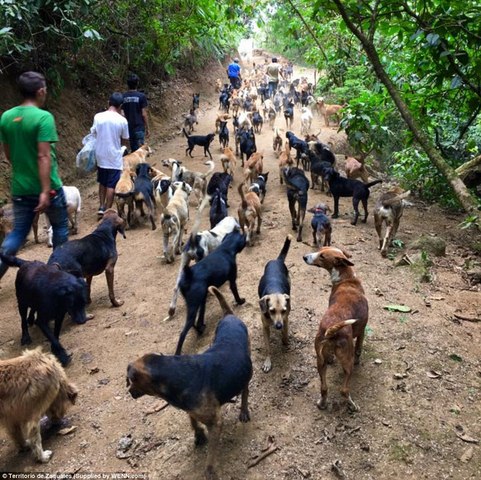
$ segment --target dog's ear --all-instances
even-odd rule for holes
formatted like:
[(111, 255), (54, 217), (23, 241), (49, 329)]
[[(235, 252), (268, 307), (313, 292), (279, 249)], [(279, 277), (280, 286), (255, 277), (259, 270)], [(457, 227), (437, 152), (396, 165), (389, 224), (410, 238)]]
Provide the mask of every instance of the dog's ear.
[(284, 294), (284, 295), (286, 302), (286, 306), (289, 307), (290, 305), (290, 295), (288, 294)]
[(72, 384), (69, 383), (67, 386), (67, 391), (66, 389), (67, 396), (70, 402), (74, 405), (78, 396), (78, 390), (76, 386)]
[(269, 312), (269, 297), (266, 295), (259, 300), (259, 304), (261, 312), (265, 314)]
[(344, 258), (340, 257), (342, 258), (337, 258), (336, 261), (338, 266), (354, 266), (354, 265), (351, 261), (346, 258)]

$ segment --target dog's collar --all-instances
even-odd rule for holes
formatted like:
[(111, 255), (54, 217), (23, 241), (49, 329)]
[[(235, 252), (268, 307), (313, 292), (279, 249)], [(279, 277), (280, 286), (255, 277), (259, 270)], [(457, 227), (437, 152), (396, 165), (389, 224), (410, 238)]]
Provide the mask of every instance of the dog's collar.
[(325, 210), (320, 208), (315, 208), (314, 211), (314, 213), (320, 213), (325, 214)]
[(249, 191), (253, 191), (254, 193), (259, 194), (260, 192), (260, 187), (258, 183), (254, 183), (250, 185)]

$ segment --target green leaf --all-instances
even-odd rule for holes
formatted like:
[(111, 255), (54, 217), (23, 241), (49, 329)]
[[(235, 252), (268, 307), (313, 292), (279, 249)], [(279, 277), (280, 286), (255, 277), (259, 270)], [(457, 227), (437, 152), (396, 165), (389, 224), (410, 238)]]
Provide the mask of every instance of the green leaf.
[(389, 311), (396, 312), (400, 312), (407, 313), (411, 312), (411, 308), (409, 306), (401, 305), (387, 305), (383, 307), (383, 308)]
[(454, 361), (458, 362), (462, 362), (463, 361), (462, 357), (454, 353), (450, 355), (449, 354), (449, 358)]

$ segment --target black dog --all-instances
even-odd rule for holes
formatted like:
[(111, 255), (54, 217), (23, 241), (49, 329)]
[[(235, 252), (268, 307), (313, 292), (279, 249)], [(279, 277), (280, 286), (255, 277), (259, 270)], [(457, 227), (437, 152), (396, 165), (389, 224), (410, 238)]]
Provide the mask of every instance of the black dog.
[(195, 92), (192, 96), (192, 109), (198, 109), (200, 104), (200, 94), (196, 93)]
[(195, 355), (169, 356), (150, 354), (144, 355), (128, 366), (127, 373), (127, 387), (132, 397), (136, 399), (144, 395), (160, 396), (170, 404), (188, 413), (195, 435), (195, 446), (205, 444), (207, 440), (204, 430), (200, 424), (206, 425), (209, 433), (209, 445), (207, 457), (206, 477), (210, 479), (218, 478), (214, 470), (214, 460), (216, 456), (222, 421), (220, 407), (241, 393), (240, 422), (246, 422), (250, 420), (248, 405), (249, 383), (252, 376), (252, 364), (250, 356), (249, 336), (246, 325), (234, 315), (221, 293), (216, 288), (210, 287), (209, 291), (217, 296), (223, 311), (223, 317), (218, 323), (213, 344), (208, 350), (201, 354)]
[(212, 156), (209, 149), (210, 145), (215, 138), (215, 134), (211, 133), (207, 135), (188, 135), (184, 127), (182, 130), (186, 138), (187, 138), (188, 146), (186, 149), (186, 156), (188, 153), (190, 157), (193, 158), (192, 153), (193, 150), (196, 145), (204, 147), (204, 155), (206, 158), (207, 153), (212, 161)]
[[(302, 170), (295, 167), (283, 168), (283, 176), (286, 183), (289, 209), (291, 216), (293, 230), (297, 230), (297, 240), (298, 242), (302, 241), (302, 234), (303, 224), (307, 206), (309, 185), (309, 181)], [(296, 210), (296, 202), (297, 204), (297, 213)]]
[(222, 148), (226, 148), (229, 144), (229, 131), (227, 125), (227, 121), (221, 121), (220, 123), (219, 136), (219, 141)]
[(325, 191), (325, 181), (324, 177), (329, 170), (334, 167), (336, 160), (335, 156), (327, 146), (319, 142), (317, 142), (313, 145), (314, 151), (310, 149), (307, 152), (308, 163), (310, 164), (311, 176), (311, 187), (313, 190), (321, 178), (321, 191)]
[(334, 210), (332, 218), (338, 218), (339, 214), (339, 197), (353, 197), (352, 203), (354, 210), (354, 217), (350, 224), (356, 225), (359, 215), (358, 205), (361, 201), (364, 211), (364, 217), (362, 222), (366, 223), (368, 215), (368, 210), (367, 206), (370, 193), (369, 188), (377, 184), (382, 182), (382, 180), (376, 180), (366, 184), (360, 181), (352, 179), (348, 179), (340, 176), (340, 173), (331, 168), (325, 174), (325, 178), (329, 185), (334, 201)]
[(257, 194), (260, 199), (260, 200), (262, 204), (266, 195), (266, 186), (268, 178), (269, 172), (259, 174), (255, 181), (249, 186), (249, 191), (253, 191)]
[[(227, 197), (230, 184), (232, 180), (232, 176), (225, 172), (215, 172), (210, 179), (206, 191), (207, 194), (212, 197), (219, 189), (221, 193), (223, 198), (227, 203)], [(227, 208), (230, 207), (226, 203)]]
[[(60, 343), (59, 337), (64, 317), (67, 312), (75, 323), (82, 324), (87, 321), (85, 309), (87, 302), (87, 285), (84, 279), (78, 278), (71, 274), (60, 270), (58, 266), (45, 264), (38, 261), (27, 261), (17, 258), (0, 254), (0, 258), (8, 265), (19, 267), (15, 283), (18, 308), (21, 319), (21, 326), (22, 330), (21, 345), (31, 344), (32, 340), (29, 334), (28, 324), (36, 323), (50, 343), (52, 352), (59, 360), (64, 367), (70, 362), (71, 357)], [(49, 327), (49, 320), (54, 320), (54, 330), (53, 335)]]
[(253, 114), (252, 119), (253, 126), (255, 131), (255, 133), (261, 133), (261, 132), (263, 125), (263, 118), (259, 112), (257, 111), (256, 110)]
[(293, 101), (289, 99), (284, 104), (284, 115), (286, 122), (286, 128), (292, 128), (292, 126), (294, 119), (294, 103)]
[(286, 133), (286, 137), (289, 143), (289, 148), (294, 148), (296, 151), (297, 167), (299, 167), (299, 163), (302, 154), (307, 154), (309, 147), (308, 143), (301, 139), (295, 136), (294, 132), (289, 131)]
[(87, 302), (91, 303), (90, 292), (92, 277), (100, 274), (105, 270), (110, 300), (114, 307), (122, 306), (123, 302), (116, 299), (114, 292), (114, 268), (117, 260), (116, 239), (117, 232), (121, 233), (125, 239), (124, 226), (124, 220), (112, 209), (108, 209), (105, 213), (102, 220), (94, 232), (80, 239), (68, 241), (54, 250), (48, 261), (48, 265), (58, 265), (63, 271), (68, 272), (78, 277), (85, 277), (87, 281)]
[[(311, 225), (313, 237), (313, 246), (320, 248), (323, 246), (331, 246), (331, 240), (332, 228), (331, 223), (327, 215), (327, 211), (330, 210), (329, 207), (321, 203), (308, 210), (309, 212), (314, 214), (311, 221)], [(324, 236), (324, 240), (322, 243), (322, 236)]]
[(238, 134), (239, 136), (239, 140), (241, 159), (241, 166), (244, 167), (244, 154), (246, 157), (246, 162), (250, 157), (251, 155), (257, 151), (255, 139), (255, 134), (252, 128), (247, 130), (240, 130)]
[(226, 89), (224, 88), (221, 92), (219, 98), (219, 108), (223, 110), (225, 113), (229, 113), (230, 105), (230, 92)]
[(222, 192), (218, 188), (211, 198), (211, 203), (210, 212), (209, 216), (211, 229), (215, 227), (221, 220), (228, 216), (228, 209), (226, 201)]
[(136, 209), (139, 209), (143, 218), (145, 214), (142, 206), (145, 204), (148, 210), (148, 215), (152, 226), (152, 230), (156, 230), (155, 217), (155, 205), (154, 188), (152, 182), (152, 167), (147, 163), (139, 163), (136, 168), (136, 177), (134, 183), (134, 198)]
[(227, 281), (238, 305), (245, 303), (245, 299), (239, 296), (236, 282), (237, 276), (236, 255), (242, 251), (246, 244), (246, 236), (236, 231), (226, 236), (220, 246), (216, 248), (213, 252), (193, 266), (186, 266), (183, 271), (179, 286), (187, 305), (187, 315), (185, 325), (180, 335), (175, 354), (180, 355), (187, 332), (194, 326), (200, 335), (205, 329), (204, 319), (208, 286), (220, 287)]

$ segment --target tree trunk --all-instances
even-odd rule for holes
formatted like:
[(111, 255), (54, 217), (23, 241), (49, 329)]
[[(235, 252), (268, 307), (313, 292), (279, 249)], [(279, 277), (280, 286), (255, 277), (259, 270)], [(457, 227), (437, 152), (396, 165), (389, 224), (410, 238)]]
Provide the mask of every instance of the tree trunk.
[(459, 177), (456, 172), (444, 159), (429, 138), (417, 123), (393, 82), (385, 71), (373, 42), (367, 38), (365, 34), (357, 28), (349, 16), (341, 0), (334, 0), (334, 3), (347, 26), (351, 31), (360, 41), (371, 63), (378, 78), (385, 86), (404, 120), (418, 142), (430, 160), (445, 177), (448, 181), (456, 196), (462, 206), (466, 212), (471, 213), (477, 209), (477, 201), (470, 193), (466, 186)]

